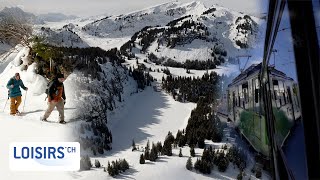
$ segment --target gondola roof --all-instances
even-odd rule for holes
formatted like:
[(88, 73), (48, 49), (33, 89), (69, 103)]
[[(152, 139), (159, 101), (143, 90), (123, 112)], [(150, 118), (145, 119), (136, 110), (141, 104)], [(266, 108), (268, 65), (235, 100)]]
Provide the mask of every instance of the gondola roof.
[[(250, 66), (244, 71), (236, 77), (233, 79), (232, 83), (228, 85), (228, 87), (233, 85), (242, 80), (250, 76), (255, 73), (260, 72), (262, 65), (262, 63), (258, 63), (260, 64), (253, 64)], [(269, 74), (282, 78), (293, 81), (293, 79), (289, 77), (284, 73), (283, 72), (276, 69), (275, 68), (274, 66), (268, 66)]]

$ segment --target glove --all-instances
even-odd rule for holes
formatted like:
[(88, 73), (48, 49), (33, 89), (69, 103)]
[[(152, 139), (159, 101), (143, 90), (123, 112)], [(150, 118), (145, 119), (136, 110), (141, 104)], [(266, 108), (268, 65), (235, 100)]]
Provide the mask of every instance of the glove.
[(9, 87), (13, 88), (15, 86), (13, 84)]
[(28, 88), (26, 86), (26, 91), (28, 91)]

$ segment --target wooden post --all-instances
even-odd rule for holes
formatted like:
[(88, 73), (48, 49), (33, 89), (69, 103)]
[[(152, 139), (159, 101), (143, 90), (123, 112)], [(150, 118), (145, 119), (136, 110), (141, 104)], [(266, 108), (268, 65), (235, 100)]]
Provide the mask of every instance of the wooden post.
[(50, 75), (52, 71), (52, 59), (50, 57)]

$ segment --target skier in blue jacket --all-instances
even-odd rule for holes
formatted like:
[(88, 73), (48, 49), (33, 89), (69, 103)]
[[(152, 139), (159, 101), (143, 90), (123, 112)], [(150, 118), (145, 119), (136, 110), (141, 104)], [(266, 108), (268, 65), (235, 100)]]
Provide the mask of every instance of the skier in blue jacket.
[(10, 107), (10, 115), (19, 115), (20, 113), (18, 110), (18, 108), (21, 103), (21, 99), (22, 93), (21, 95), (20, 87), (25, 90), (27, 91), (28, 89), (29, 88), (25, 87), (21, 79), (20, 78), (20, 74), (18, 73), (16, 73), (15, 76), (10, 79), (7, 84), (7, 88), (9, 89), (9, 95), (11, 104)]

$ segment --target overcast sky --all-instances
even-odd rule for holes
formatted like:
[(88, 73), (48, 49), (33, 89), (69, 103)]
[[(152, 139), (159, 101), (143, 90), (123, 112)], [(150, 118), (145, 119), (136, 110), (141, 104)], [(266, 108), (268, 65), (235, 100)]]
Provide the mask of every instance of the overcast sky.
[[(63, 13), (69, 15), (76, 15), (82, 17), (97, 15), (108, 14), (118, 15), (145, 8), (170, 1), (171, 0), (0, 0), (0, 9), (7, 6), (11, 7), (13, 6), (17, 6), (21, 8), (25, 11), (34, 13), (35, 14), (39, 14), (51, 12), (56, 12)], [(199, 0), (209, 7), (213, 4), (216, 4), (235, 10), (248, 13), (259, 13), (266, 12), (266, 5), (268, 0)], [(181, 2), (190, 2), (193, 0), (178, 0)]]

